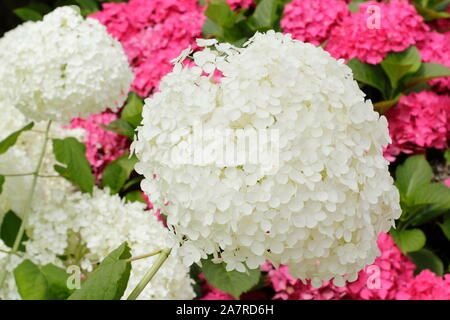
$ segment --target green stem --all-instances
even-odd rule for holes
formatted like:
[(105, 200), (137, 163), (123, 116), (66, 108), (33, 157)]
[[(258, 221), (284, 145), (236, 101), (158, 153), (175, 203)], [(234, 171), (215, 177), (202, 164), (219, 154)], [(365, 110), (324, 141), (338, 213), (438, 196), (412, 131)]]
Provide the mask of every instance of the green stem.
[(34, 175), (34, 172), (30, 172), (32, 173), (23, 173), (7, 174), (0, 174), (1, 176), (10, 177), (14, 177), (29, 176)]
[(25, 232), (26, 225), (31, 208), (34, 195), (40, 170), (43, 162), (46, 151), (48, 141), (48, 137), (52, 121), (49, 120), (46, 127), (45, 135), (44, 140), (41, 151), (35, 171), (32, 173), (33, 177), (30, 190), (27, 197), (25, 204), (24, 211), (22, 217), (22, 221), (18, 232), (15, 239), (14, 244), (11, 251), (6, 260), (0, 275), (0, 287), (2, 287), (4, 282), (6, 278), (6, 267), (10, 260), (11, 254), (16, 254), (22, 239)]
[(165, 249), (160, 252), (160, 253), (159, 257), (155, 263), (147, 273), (141, 280), (132, 292), (127, 299), (128, 300), (134, 300), (138, 297), (160, 268), (167, 259), (171, 252), (171, 249)]
[(158, 250), (158, 251), (151, 253), (143, 255), (130, 258), (125, 261), (129, 262), (135, 261), (143, 259), (160, 254), (161, 252), (161, 250)]

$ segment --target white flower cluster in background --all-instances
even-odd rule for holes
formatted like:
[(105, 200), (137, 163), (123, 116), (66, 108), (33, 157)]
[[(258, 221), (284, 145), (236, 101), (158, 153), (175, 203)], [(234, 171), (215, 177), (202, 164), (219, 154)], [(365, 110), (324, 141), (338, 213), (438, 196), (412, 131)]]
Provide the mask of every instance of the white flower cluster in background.
[(32, 120), (52, 120), (66, 122), (75, 117), (85, 117), (92, 113), (98, 113), (108, 108), (115, 110), (122, 105), (126, 98), (133, 76), (121, 44), (108, 34), (105, 27), (94, 19), (84, 19), (74, 7), (60, 7), (45, 16), (43, 21), (27, 22), (8, 32), (0, 40), (0, 98), (16, 107)]
[[(256, 268), (267, 260), (275, 264), (289, 265), (292, 275), (302, 279), (312, 279), (314, 286), (320, 286), (322, 280), (334, 279), (334, 284), (343, 285), (345, 280), (354, 281), (359, 271), (372, 262), (379, 253), (376, 242), (378, 234), (389, 229), (400, 215), (399, 194), (388, 171), (388, 164), (382, 154), (382, 148), (390, 141), (386, 118), (373, 111), (372, 102), (364, 100), (364, 94), (353, 79), (351, 70), (342, 60), (337, 61), (321, 48), (294, 40), (290, 36), (270, 31), (265, 34), (257, 33), (242, 49), (210, 40), (199, 40), (199, 45), (208, 47), (194, 54), (195, 65), (190, 68), (180, 65), (183, 58), (176, 60), (173, 72), (162, 79), (159, 92), (146, 100), (142, 123), (132, 147), (139, 159), (136, 170), (145, 176), (142, 188), (167, 216), (169, 225), (181, 243), (180, 254), (187, 266), (213, 253), (215, 262), (225, 261), (228, 270), (245, 271), (246, 267)], [(192, 139), (193, 128), (200, 120), (203, 128), (256, 130), (261, 129), (279, 130), (279, 163), (273, 172), (267, 173), (256, 164), (237, 166), (219, 166), (214, 162), (204, 165), (180, 163), (171, 157), (173, 149), (185, 143), (200, 140)], [(223, 76), (219, 82), (215, 80), (218, 73)]]
[[(94, 189), (93, 196), (78, 192), (74, 186), (62, 177), (39, 178), (26, 232), (30, 239), (25, 243), (26, 251), (21, 258), (13, 254), (7, 266), (8, 276), (4, 285), (0, 290), (0, 299), (20, 299), (12, 271), (25, 259), (29, 259), (34, 263), (42, 266), (49, 263), (62, 267), (66, 267), (71, 264), (80, 265), (85, 272), (91, 272), (94, 266), (125, 241), (129, 244), (133, 257), (174, 246), (175, 240), (168, 230), (160, 223), (150, 211), (145, 211), (145, 203), (126, 203), (117, 195), (110, 195), (108, 190)], [(151, 283), (140, 295), (139, 299), (192, 299), (194, 294), (188, 273), (189, 269), (182, 262), (174, 250)], [(41, 122), (36, 124), (33, 130), (22, 133), (17, 143), (4, 154), (0, 155), (0, 173), (6, 174), (31, 172), (35, 170), (44, 137), (42, 131), (46, 124)], [(12, 210), (20, 217), (23, 212), (23, 208), (31, 183), (32, 176), (15, 177), (7, 176), (0, 197), (0, 224), (6, 211)], [(0, 140), (24, 126), (27, 122), (18, 110), (8, 105), (0, 103), (0, 111), (3, 115), (0, 124)], [(132, 271), (125, 297), (127, 296), (154, 263), (156, 256), (132, 262)], [(69, 130), (55, 123), (51, 126), (50, 137), (55, 138), (64, 138), (70, 136), (81, 139), (85, 131), (81, 129)], [(50, 140), (43, 162), (42, 175), (57, 175), (53, 168), (56, 163)], [(77, 258), (62, 261), (58, 257), (67, 254), (76, 254)], [(0, 266), (7, 257), (6, 253), (0, 252)], [(0, 249), (6, 251), (11, 250), (0, 242)]]
[[(37, 122), (34, 126), (31, 131), (26, 131), (21, 134), (16, 144), (12, 147), (4, 154), (0, 155), (0, 174), (9, 174), (32, 173), (36, 168), (44, 140), (44, 131), (46, 126), (46, 122)], [(17, 215), (22, 216), (33, 176), (29, 175), (27, 176), (7, 176), (0, 197), (0, 222), (3, 214), (12, 209)], [(26, 119), (17, 109), (6, 103), (0, 101), (0, 111), (2, 115), (2, 121), (0, 121), (0, 141), (4, 139), (12, 133), (24, 127), (27, 123)], [(36, 194), (34, 198), (34, 203), (45, 202), (50, 198), (49, 190), (53, 190), (52, 193), (59, 192), (63, 195), (75, 188), (71, 183), (62, 178), (50, 178), (46, 179), (41, 179), (37, 185)], [(60, 139), (72, 137), (82, 141), (85, 134), (84, 129), (66, 129), (55, 122), (51, 127), (49, 137)], [(57, 162), (53, 154), (52, 142), (48, 141), (46, 152), (40, 174), (48, 176), (54, 176), (59, 174), (54, 170), (54, 166)]]
[[(26, 232), (30, 239), (25, 243), (26, 251), (21, 259), (16, 257), (8, 264), (11, 271), (24, 259), (28, 259), (41, 266), (51, 263), (64, 268), (70, 265), (79, 265), (84, 272), (90, 272), (96, 264), (100, 262), (113, 250), (126, 241), (130, 247), (133, 256), (138, 256), (156, 251), (164, 248), (173, 247), (176, 241), (167, 229), (157, 219), (151, 211), (145, 211), (145, 204), (139, 202), (127, 203), (117, 195), (110, 195), (108, 190), (102, 190), (95, 188), (92, 196), (78, 192), (68, 193), (62, 196), (58, 191), (50, 202), (40, 203), (30, 216)], [(138, 299), (192, 299), (194, 295), (189, 276), (189, 270), (177, 255), (175, 251), (159, 270), (158, 274), (140, 295)], [(130, 278), (124, 297), (126, 297), (148, 271), (158, 257), (152, 257), (132, 262), (132, 266)], [(19, 298), (12, 273), (9, 272), (5, 288), (0, 288), (0, 299), (14, 299)], [(63, 261), (57, 257), (72, 254), (70, 259)], [(0, 253), (0, 261), (7, 255)], [(80, 253), (79, 257), (72, 258), (76, 253)]]

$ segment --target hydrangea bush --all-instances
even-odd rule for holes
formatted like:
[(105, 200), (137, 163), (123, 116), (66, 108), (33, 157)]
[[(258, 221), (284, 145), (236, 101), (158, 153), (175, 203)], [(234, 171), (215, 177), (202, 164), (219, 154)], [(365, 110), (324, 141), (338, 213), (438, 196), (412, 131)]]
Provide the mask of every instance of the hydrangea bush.
[[(68, 1), (79, 6), (52, 7), (46, 4), (17, 8), (10, 14), (27, 21), (15, 27), (0, 26), (0, 104), (0, 299), (86, 300), (91, 299), (170, 299), (395, 300), (450, 300), (450, 152), (449, 148), (450, 76), (449, 37), (450, 7), (437, 1), (403, 0), (362, 1), (282, 0), (139, 0), (113, 1)], [(237, 143), (237, 157), (227, 158), (227, 147)]]

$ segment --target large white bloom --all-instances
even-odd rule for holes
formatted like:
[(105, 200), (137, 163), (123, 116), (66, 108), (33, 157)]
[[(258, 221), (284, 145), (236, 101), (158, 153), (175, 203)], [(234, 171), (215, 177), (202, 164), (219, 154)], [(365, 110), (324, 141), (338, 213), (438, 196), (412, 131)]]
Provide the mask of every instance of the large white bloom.
[(44, 17), (43, 21), (35, 22), (27, 22), (7, 33), (0, 40), (0, 100), (4, 99), (16, 107), (32, 120), (49, 120), (66, 121), (78, 116), (87, 116), (92, 113), (98, 113), (109, 107), (114, 110), (121, 106), (126, 97), (133, 76), (121, 44), (110, 36), (103, 25), (93, 19), (84, 19), (74, 7), (59, 7)]
[[(320, 48), (291, 39), (290, 35), (284, 35), (271, 31), (265, 34), (257, 34), (242, 48), (235, 48), (227, 44), (199, 41), (200, 45), (213, 45), (194, 55), (195, 67), (185, 68), (177, 61), (173, 72), (164, 77), (158, 93), (146, 100), (142, 123), (132, 147), (140, 160), (135, 169), (146, 176), (141, 188), (167, 213), (169, 224), (181, 242), (180, 253), (188, 265), (213, 253), (216, 262), (225, 261), (229, 270), (245, 271), (245, 265), (254, 269), (268, 260), (275, 264), (287, 264), (295, 277), (313, 280), (314, 285), (320, 285), (320, 281), (334, 278), (336, 284), (342, 284), (344, 279), (354, 280), (359, 270), (372, 262), (378, 253), (376, 242), (378, 234), (389, 229), (400, 214), (399, 197), (381, 150), (389, 141), (386, 118), (373, 111), (372, 102), (364, 100), (364, 95), (352, 77), (351, 69)], [(278, 133), (278, 162), (268, 170), (260, 163), (234, 165), (220, 159), (220, 152), (204, 152), (202, 162), (194, 161), (199, 152), (211, 149), (214, 137), (207, 132), (200, 139), (194, 130), (200, 123), (205, 133), (212, 129), (249, 131), (266, 129)], [(273, 143), (259, 139), (259, 146), (271, 150)], [(224, 77), (217, 83), (212, 74), (216, 68)], [(256, 152), (253, 144), (246, 151)], [(190, 158), (194, 149), (193, 161), (181, 161)]]

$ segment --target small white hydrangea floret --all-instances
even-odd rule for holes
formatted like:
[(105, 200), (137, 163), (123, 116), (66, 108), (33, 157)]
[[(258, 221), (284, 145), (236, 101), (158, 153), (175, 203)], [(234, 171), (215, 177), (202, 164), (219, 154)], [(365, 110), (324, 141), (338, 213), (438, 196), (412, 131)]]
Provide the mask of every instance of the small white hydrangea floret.
[(75, 7), (60, 7), (45, 16), (41, 22), (27, 22), (8, 32), (0, 40), (0, 100), (4, 99), (23, 112), (25, 116), (32, 120), (52, 120), (66, 122), (75, 117), (85, 117), (92, 113), (98, 113), (108, 108), (115, 110), (122, 105), (127, 95), (133, 76), (121, 44), (108, 34), (105, 27), (96, 20), (82, 17)]
[[(378, 234), (389, 229), (400, 215), (399, 194), (388, 171), (388, 164), (381, 152), (389, 140), (386, 118), (373, 111), (372, 102), (364, 100), (364, 94), (353, 79), (351, 69), (341, 61), (337, 61), (321, 48), (294, 40), (290, 36), (270, 31), (265, 34), (258, 33), (242, 48), (210, 42), (213, 46), (194, 54), (195, 66), (182, 68), (179, 63), (161, 82), (160, 91), (146, 101), (143, 113), (143, 121), (132, 147), (139, 159), (135, 169), (146, 177), (141, 188), (164, 210), (171, 228), (181, 243), (180, 253), (187, 265), (213, 254), (216, 262), (225, 261), (228, 270), (245, 271), (246, 267), (256, 268), (267, 260), (276, 265), (289, 265), (292, 275), (302, 279), (313, 279), (315, 285), (332, 278), (341, 286), (343, 279), (354, 280), (357, 273), (379, 255), (376, 242)], [(195, 136), (195, 127), (200, 122), (203, 129), (243, 130), (262, 129), (278, 131), (278, 164), (268, 172), (258, 164), (231, 165), (223, 164), (213, 154), (207, 162), (180, 162), (179, 158), (171, 156), (174, 151), (202, 151), (210, 136), (206, 134), (200, 139)], [(223, 75), (219, 82), (213, 75), (217, 70)]]

